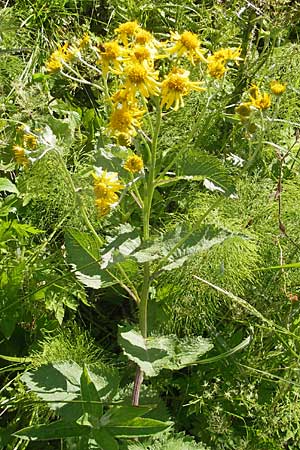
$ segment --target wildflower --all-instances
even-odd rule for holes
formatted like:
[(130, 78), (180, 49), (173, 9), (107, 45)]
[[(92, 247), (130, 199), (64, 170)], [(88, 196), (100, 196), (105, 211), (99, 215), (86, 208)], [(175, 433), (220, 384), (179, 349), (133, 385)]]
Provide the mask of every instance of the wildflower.
[(201, 82), (192, 82), (189, 78), (189, 72), (183, 69), (177, 68), (173, 68), (173, 70), (167, 75), (165, 79), (161, 84), (161, 93), (162, 97), (161, 106), (166, 105), (166, 109), (169, 109), (174, 103), (174, 110), (177, 111), (180, 107), (184, 106), (183, 97), (189, 94), (192, 90), (199, 91), (199, 92), (205, 90), (204, 88), (200, 87)]
[(146, 68), (150, 66), (151, 67), (153, 67), (153, 63), (154, 55), (153, 50), (152, 52), (146, 47), (141, 45), (137, 45), (131, 49), (130, 56), (130, 60), (134, 63), (144, 64)]
[(139, 29), (140, 31), (140, 27), (136, 21), (132, 21), (130, 22), (126, 22), (122, 24), (117, 28), (114, 31), (119, 37), (125, 47), (127, 47), (128, 43), (128, 38), (133, 38), (135, 34)]
[(249, 93), (252, 100), (255, 101), (260, 95), (260, 91), (257, 85), (253, 84), (252, 84), (249, 90)]
[(108, 172), (100, 168), (96, 168), (96, 173), (93, 174), (94, 182), (94, 191), (96, 198), (95, 202), (101, 216), (108, 214), (111, 209), (117, 204), (119, 198), (117, 193), (125, 187), (119, 182), (118, 178), (118, 174), (114, 172)]
[(160, 85), (157, 79), (159, 73), (149, 68), (145, 68), (142, 64), (138, 63), (131, 63), (126, 66), (124, 72), (126, 76), (125, 88), (130, 96), (134, 97), (138, 90), (142, 96), (146, 98), (150, 97), (152, 95), (159, 95), (160, 91)]
[(237, 61), (243, 59), (241, 58), (240, 57), (241, 49), (239, 48), (233, 48), (235, 49), (229, 48), (221, 48), (221, 49), (215, 52), (207, 58), (209, 62), (216, 62), (218, 61), (225, 65), (229, 60)]
[(211, 61), (213, 62), (209, 62), (207, 68), (210, 76), (217, 79), (221, 79), (227, 70), (225, 66), (222, 62), (218, 61)]
[(76, 47), (70, 47), (68, 43), (66, 43), (62, 46), (59, 46), (58, 49), (51, 54), (49, 59), (46, 63), (46, 66), (47, 72), (52, 73), (56, 72), (62, 69), (63, 65), (63, 62), (69, 62), (73, 60), (78, 53), (79, 51), (80, 50)]
[(78, 41), (78, 46), (80, 49), (85, 48), (89, 45), (91, 40), (89, 34), (87, 33), (85, 33), (82, 38)]
[(128, 138), (136, 135), (136, 129), (141, 127), (140, 119), (145, 112), (135, 107), (130, 107), (125, 104), (118, 107), (114, 108), (110, 119), (109, 126), (108, 126), (113, 135), (117, 136), (120, 134), (126, 135)]
[(144, 167), (142, 158), (136, 155), (132, 155), (134, 156), (129, 156), (123, 166), (125, 169), (131, 173), (136, 173), (140, 172), (143, 168)]
[(167, 51), (172, 54), (176, 54), (179, 57), (186, 55), (193, 65), (195, 64), (195, 60), (199, 59), (203, 62), (207, 62), (204, 56), (203, 52), (200, 48), (200, 42), (196, 34), (188, 31), (184, 31), (181, 35), (178, 33), (171, 33), (171, 39), (177, 43)]
[(283, 84), (275, 80), (273, 80), (270, 84), (270, 88), (273, 94), (278, 96), (283, 94), (286, 90), (286, 84)]
[(116, 69), (120, 69), (120, 59), (122, 52), (122, 50), (120, 46), (117, 41), (109, 41), (111, 42), (104, 43), (99, 46), (100, 52), (100, 56), (98, 62), (98, 64), (102, 64), (102, 71), (105, 76), (108, 73), (110, 64)]
[(243, 118), (247, 118), (250, 116), (251, 112), (251, 108), (252, 102), (245, 102), (243, 103), (242, 103), (235, 109), (236, 113), (240, 115)]
[(265, 93), (261, 94), (260, 94), (257, 99), (253, 101), (253, 107), (254, 105), (257, 109), (264, 110), (270, 107), (271, 103), (271, 98), (269, 94)]
[(136, 43), (144, 46), (145, 45), (150, 43), (155, 40), (154, 39), (153, 35), (149, 32), (143, 29), (141, 29), (136, 33), (135, 37), (135, 41)]
[(14, 154), (14, 157), (16, 161), (16, 163), (25, 167), (27, 167), (29, 163), (29, 160), (26, 154), (26, 152), (24, 148), (18, 145), (14, 145), (12, 149)]
[(35, 136), (31, 134), (25, 134), (23, 138), (24, 143), (25, 147), (26, 147), (30, 149), (35, 149), (37, 146), (37, 140), (36, 136)]

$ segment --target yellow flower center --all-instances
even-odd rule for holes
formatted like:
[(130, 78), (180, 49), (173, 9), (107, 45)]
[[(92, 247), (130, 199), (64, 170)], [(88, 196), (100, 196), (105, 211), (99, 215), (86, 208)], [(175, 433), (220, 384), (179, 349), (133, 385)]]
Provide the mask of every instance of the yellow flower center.
[(135, 64), (130, 66), (129, 66), (126, 72), (127, 72), (128, 78), (131, 83), (136, 84), (140, 84), (146, 80), (147, 78), (147, 71), (144, 67), (139, 64)]
[(105, 59), (109, 61), (114, 60), (120, 55), (120, 48), (117, 42), (110, 42), (103, 44), (104, 50), (104, 52), (101, 52), (101, 56)]
[(183, 46), (187, 48), (189, 50), (195, 50), (199, 45), (199, 41), (197, 37), (194, 33), (187, 31), (186, 31), (181, 35), (180, 40)]
[(135, 21), (131, 21), (133, 22), (126, 22), (120, 25), (115, 31), (121, 34), (125, 34), (129, 36), (131, 36), (135, 33), (139, 26), (137, 22)]
[(110, 123), (110, 127), (113, 129), (118, 130), (122, 132), (125, 132), (131, 127), (132, 123), (132, 116), (128, 110), (124, 108), (119, 108), (121, 109), (117, 109), (112, 113)]
[(133, 53), (136, 59), (140, 62), (141, 62), (150, 58), (150, 52), (147, 48), (143, 47), (138, 47), (133, 50)]
[(151, 42), (151, 41), (153, 38), (150, 32), (149, 32), (145, 30), (141, 30), (136, 34), (135, 41), (139, 44), (144, 45), (147, 43)]
[(136, 155), (132, 155), (134, 156), (129, 156), (124, 165), (124, 168), (128, 171), (132, 173), (136, 173), (140, 172), (143, 168), (143, 162), (142, 158)]
[(182, 75), (178, 74), (175, 73), (175, 74), (168, 75), (170, 76), (164, 81), (165, 88), (166, 87), (170, 90), (175, 91), (179, 93), (183, 93), (185, 92), (187, 88), (187, 84), (186, 80)]

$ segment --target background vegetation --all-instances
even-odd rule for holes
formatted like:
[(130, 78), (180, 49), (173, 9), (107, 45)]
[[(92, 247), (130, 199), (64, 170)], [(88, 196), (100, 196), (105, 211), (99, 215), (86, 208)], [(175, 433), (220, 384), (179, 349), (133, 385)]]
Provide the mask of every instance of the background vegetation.
[[(164, 121), (160, 145), (164, 149), (176, 150), (185, 126), (191, 127), (196, 111), (203, 111), (202, 120), (191, 144), (190, 157), (197, 165), (204, 154), (217, 156), (235, 181), (236, 195), (225, 198), (217, 191), (209, 191), (200, 180), (162, 186), (154, 199), (153, 230), (170, 230), (176, 222), (193, 223), (220, 198), (218, 206), (212, 209), (206, 221), (241, 233), (193, 258), (188, 264), (158, 277), (150, 311), (150, 332), (173, 333), (179, 337), (202, 336), (211, 338), (215, 346), (206, 358), (225, 353), (250, 335), (251, 341), (243, 350), (225, 358), (173, 372), (164, 371), (144, 386), (143, 401), (154, 401), (158, 406), (152, 413), (154, 418), (176, 422), (171, 432), (163, 433), (155, 439), (121, 442), (121, 448), (132, 450), (165, 450), (216, 449), (279, 450), (300, 448), (299, 306), (300, 200), (299, 180), (300, 86), (299, 1), (216, 1), (177, 0), (176, 4), (161, 0), (54, 0), (50, 2), (17, 0), (0, 2), (0, 317), (0, 344), (1, 410), (0, 449), (40, 449), (40, 442), (20, 440), (14, 433), (24, 427), (54, 421), (56, 413), (32, 393), (23, 378), (26, 371), (71, 360), (78, 365), (88, 364), (94, 371), (106, 369), (113, 380), (118, 369), (120, 389), (112, 400), (128, 399), (135, 368), (126, 359), (117, 343), (117, 324), (135, 323), (135, 307), (125, 291), (114, 286), (97, 290), (83, 287), (66, 260), (67, 230), (86, 231), (85, 213), (98, 233), (105, 237), (116, 224), (126, 220), (126, 208), (113, 216), (100, 221), (94, 206), (90, 169), (95, 163), (95, 151), (103, 126), (103, 106), (100, 95), (90, 87), (62, 78), (45, 76), (44, 64), (58, 44), (87, 32), (107, 39), (121, 22), (135, 20), (163, 40), (170, 29), (193, 31), (201, 37), (202, 45), (211, 52), (223, 47), (241, 47), (243, 60), (220, 87), (219, 94), (208, 106), (199, 94), (189, 96), (185, 107)], [(263, 129), (258, 119), (253, 119), (258, 130), (252, 133), (238, 118), (235, 109), (253, 82), (265, 90), (274, 79), (287, 84), (286, 92), (273, 104)], [(59, 143), (61, 157), (49, 152), (28, 169), (18, 166), (13, 155), (13, 146), (19, 142), (22, 124), (36, 130), (49, 128)], [(74, 439), (44, 441), (47, 449), (79, 449)], [(84, 210), (77, 207), (74, 186), (82, 192)], [(238, 166), (239, 158), (245, 161), (243, 167)]]

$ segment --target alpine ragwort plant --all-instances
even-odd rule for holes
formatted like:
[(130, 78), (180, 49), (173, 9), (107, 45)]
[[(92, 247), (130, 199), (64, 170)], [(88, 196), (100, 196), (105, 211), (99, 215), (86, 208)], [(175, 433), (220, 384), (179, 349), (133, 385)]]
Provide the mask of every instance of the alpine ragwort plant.
[[(102, 96), (103, 127), (95, 152), (95, 166), (91, 174), (96, 207), (101, 225), (119, 214), (119, 225), (110, 231), (110, 237), (98, 233), (83, 207), (83, 216), (89, 233), (69, 228), (66, 235), (66, 257), (77, 277), (85, 286), (96, 289), (119, 283), (136, 304), (138, 313), (138, 326), (119, 326), (119, 343), (127, 357), (137, 365), (131, 406), (113, 405), (104, 412), (102, 403), (108, 401), (108, 395), (96, 375), (86, 367), (82, 370), (76, 365), (58, 365), (47, 368), (52, 374), (59, 373), (77, 386), (73, 394), (67, 392), (52, 401), (48, 395), (39, 394), (35, 386), (42, 373), (27, 374), (23, 381), (41, 397), (55, 404), (63, 420), (46, 425), (30, 427), (16, 433), (21, 438), (50, 439), (79, 436), (96, 441), (100, 448), (118, 449), (116, 438), (128, 438), (153, 435), (170, 427), (172, 423), (141, 417), (149, 412), (150, 407), (140, 406), (140, 394), (143, 378), (156, 376), (162, 369), (177, 370), (197, 363), (200, 357), (214, 346), (209, 339), (200, 337), (180, 339), (173, 335), (164, 336), (148, 335), (148, 303), (155, 298), (155, 280), (164, 272), (180, 267), (196, 254), (221, 243), (234, 233), (204, 222), (210, 211), (222, 200), (222, 196), (193, 224), (180, 223), (167, 232), (160, 233), (152, 226), (155, 196), (161, 187), (184, 180), (208, 181), (210, 187), (230, 196), (234, 190), (231, 179), (218, 159), (204, 153), (197, 166), (186, 156), (198, 126), (203, 120), (203, 113), (198, 113), (193, 124), (188, 123), (181, 140), (174, 149), (168, 151), (160, 149), (160, 132), (163, 119), (184, 107), (185, 98), (193, 92), (205, 95), (207, 107), (214, 95), (219, 96), (224, 78), (230, 69), (234, 70), (240, 59), (240, 48), (223, 48), (210, 55), (202, 48), (197, 35), (189, 31), (171, 33), (166, 40), (160, 41), (136, 22), (121, 23), (115, 30), (115, 39), (106, 42), (86, 34), (82, 38), (58, 47), (51, 55), (46, 63), (46, 71), (49, 75), (64, 77), (75, 83), (87, 85)], [(17, 162), (28, 170), (38, 157), (38, 135), (27, 134), (13, 149)], [(79, 402), (81, 412), (72, 423), (64, 421), (63, 406), (75, 400)], [(68, 172), (79, 206), (82, 206), (81, 188), (77, 189)], [(246, 339), (234, 351), (248, 344)]]

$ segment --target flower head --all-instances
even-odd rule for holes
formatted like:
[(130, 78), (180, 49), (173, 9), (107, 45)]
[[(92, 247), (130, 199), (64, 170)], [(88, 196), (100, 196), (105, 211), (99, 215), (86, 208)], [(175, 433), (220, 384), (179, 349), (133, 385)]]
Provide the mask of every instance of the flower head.
[(29, 160), (26, 154), (26, 150), (22, 147), (18, 145), (14, 145), (12, 149), (14, 154), (14, 156), (16, 163), (25, 167), (27, 167), (29, 163)]
[(164, 81), (161, 84), (161, 91), (162, 99), (161, 106), (166, 105), (166, 109), (169, 109), (174, 103), (174, 109), (175, 111), (184, 105), (183, 97), (189, 94), (193, 90), (197, 91), (201, 91), (206, 90), (200, 86), (201, 82), (192, 82), (189, 78), (189, 72), (183, 69), (177, 68), (173, 68), (173, 70), (166, 76)]
[(103, 73), (105, 75), (109, 72), (109, 67), (111, 64), (114, 68), (119, 69), (120, 67), (120, 58), (122, 54), (122, 49), (118, 43), (117, 41), (109, 41), (111, 42), (104, 43), (99, 46), (99, 51), (100, 49), (98, 64), (101, 64)]
[(80, 49), (85, 48), (90, 44), (91, 40), (91, 39), (88, 33), (85, 33), (82, 38), (78, 41), (78, 46)]
[(143, 168), (144, 167), (142, 158), (137, 155), (131, 155), (133, 156), (129, 156), (123, 166), (126, 170), (132, 173), (136, 173), (140, 172)]
[(263, 110), (268, 109), (271, 105), (271, 98), (269, 94), (265, 93), (261, 94), (260, 94), (257, 99), (252, 102), (253, 106), (254, 106), (258, 109)]
[(214, 62), (218, 61), (224, 64), (226, 64), (229, 60), (238, 61), (243, 59), (241, 58), (240, 57), (241, 49), (239, 48), (221, 48), (221, 49), (215, 52), (207, 58), (209, 62)]
[(140, 120), (144, 113), (144, 111), (140, 110), (132, 105), (130, 106), (125, 104), (121, 104), (114, 108), (110, 118), (109, 129), (113, 135), (118, 136), (120, 134), (129, 138), (136, 135), (136, 129), (141, 127)]
[(139, 63), (130, 63), (125, 67), (124, 72), (126, 78), (125, 85), (125, 89), (133, 98), (138, 91), (143, 97), (147, 98), (153, 95), (159, 95), (160, 91), (160, 85), (157, 80), (158, 76), (158, 72), (154, 71), (153, 69), (147, 68), (143, 65)]
[(126, 22), (122, 24), (119, 25), (114, 31), (119, 37), (125, 47), (128, 45), (128, 39), (133, 39), (134, 36), (139, 29), (140, 31), (140, 27), (136, 21), (132, 21), (130, 22)]
[(108, 214), (111, 209), (116, 205), (119, 199), (117, 193), (125, 187), (119, 182), (118, 178), (118, 174), (114, 172), (108, 172), (100, 168), (96, 168), (96, 173), (93, 174), (94, 182), (94, 191), (96, 198), (95, 202), (98, 210), (101, 216)]
[(255, 101), (260, 95), (260, 91), (257, 85), (253, 84), (252, 84), (249, 90), (250, 98), (251, 96), (252, 101)]
[(214, 78), (218, 79), (222, 78), (225, 73), (227, 70), (223, 62), (219, 61), (212, 61), (208, 63), (207, 68), (209, 75)]
[(35, 149), (37, 146), (37, 137), (32, 134), (26, 134), (23, 136), (24, 146), (30, 149)]
[(240, 118), (247, 118), (250, 116), (251, 112), (251, 110), (252, 102), (243, 102), (238, 105), (235, 110), (237, 114), (238, 114), (242, 117)]
[(185, 56), (195, 65), (195, 60), (199, 60), (203, 62), (207, 62), (204, 56), (203, 52), (200, 48), (200, 42), (196, 34), (189, 31), (185, 31), (181, 34), (171, 32), (171, 40), (176, 43), (167, 51), (172, 54), (176, 54), (178, 57)]
[(275, 80), (272, 80), (270, 84), (270, 88), (273, 94), (278, 96), (283, 94), (286, 90), (286, 84), (283, 84)]

